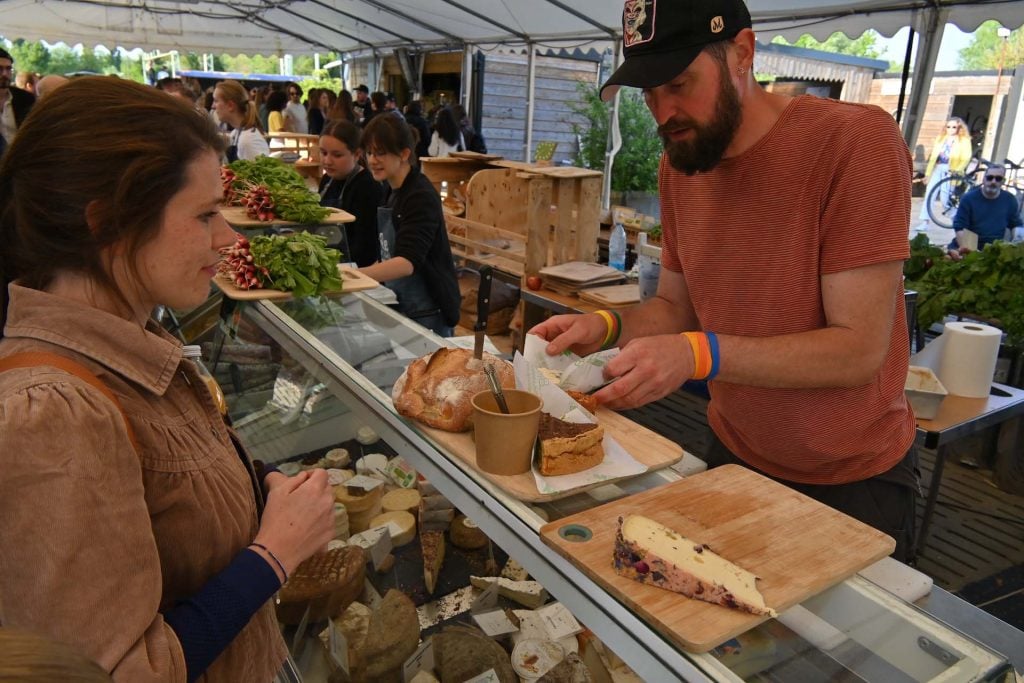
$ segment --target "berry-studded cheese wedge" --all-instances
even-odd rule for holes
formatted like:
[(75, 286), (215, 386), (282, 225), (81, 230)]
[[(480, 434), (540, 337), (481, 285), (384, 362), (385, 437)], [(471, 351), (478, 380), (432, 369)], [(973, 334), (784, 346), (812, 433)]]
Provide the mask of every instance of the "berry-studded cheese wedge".
[(652, 520), (638, 515), (631, 515), (624, 519), (620, 517), (613, 558), (615, 570), (620, 575), (690, 597), (760, 615), (776, 616), (776, 612), (767, 606), (756, 586), (757, 576), (714, 553), (705, 545), (695, 542)]

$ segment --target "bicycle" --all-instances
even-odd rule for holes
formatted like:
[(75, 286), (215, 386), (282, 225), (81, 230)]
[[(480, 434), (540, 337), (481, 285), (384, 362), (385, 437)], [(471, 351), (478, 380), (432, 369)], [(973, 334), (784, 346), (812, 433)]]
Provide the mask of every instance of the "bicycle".
[(951, 228), (961, 199), (970, 189), (980, 186), (984, 172), (991, 162), (982, 158), (978, 158), (970, 163), (963, 173), (959, 172), (952, 172), (936, 184), (925, 198), (928, 216), (938, 227)]

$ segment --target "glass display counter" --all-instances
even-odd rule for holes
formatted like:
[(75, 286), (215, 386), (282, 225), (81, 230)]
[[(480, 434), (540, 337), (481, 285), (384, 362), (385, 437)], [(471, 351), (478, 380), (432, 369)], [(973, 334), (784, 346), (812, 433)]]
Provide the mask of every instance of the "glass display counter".
[[(951, 681), (1002, 680), (1012, 668), (1008, 658), (996, 650), (1024, 635), (1007, 625), (997, 628), (999, 642), (989, 648), (857, 575), (706, 654), (690, 654), (677, 648), (580, 570), (542, 543), (537, 532), (544, 523), (680, 478), (674, 469), (660, 470), (549, 503), (528, 504), (512, 497), (439, 446), (415, 422), (399, 416), (392, 407), (391, 386), (411, 361), (447, 343), (362, 292), (333, 299), (240, 303), (222, 350), (212, 367), (226, 392), (234, 425), (255, 458), (276, 464), (352, 440), (362, 427), (370, 427), (392, 451), (401, 455), (483, 531), (506, 554), (518, 562), (643, 680), (664, 682), (674, 680), (780, 680)], [(953, 612), (965, 617), (978, 610), (964, 603)]]

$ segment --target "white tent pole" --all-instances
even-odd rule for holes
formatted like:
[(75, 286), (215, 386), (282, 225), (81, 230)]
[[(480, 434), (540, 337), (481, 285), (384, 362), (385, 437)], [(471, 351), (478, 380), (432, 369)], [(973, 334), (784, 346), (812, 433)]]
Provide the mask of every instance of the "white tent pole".
[(464, 49), (462, 71), (460, 101), (467, 113), (471, 111), (471, 96), (473, 69), (472, 50), (472, 46), (467, 44)]
[(533, 137), (533, 128), (535, 108), (535, 83), (536, 71), (535, 48), (533, 42), (527, 44), (528, 56), (527, 71), (528, 69), (527, 90), (527, 105), (525, 125), (524, 156), (525, 162), (530, 163), (532, 159)]
[(908, 106), (902, 126), (903, 136), (912, 152), (920, 132), (923, 115), (926, 107), (932, 78), (934, 74), (942, 33), (941, 29), (946, 25), (950, 10), (930, 7), (920, 15), (920, 25), (916, 28), (920, 37), (917, 49)]
[[(621, 148), (621, 137), (619, 129), (619, 108), (621, 88), (614, 97), (609, 116), (608, 132), (601, 204), (603, 212), (610, 210), (612, 179), (612, 172), (616, 155)], [(620, 66), (622, 58), (622, 39), (614, 41), (612, 72)]]

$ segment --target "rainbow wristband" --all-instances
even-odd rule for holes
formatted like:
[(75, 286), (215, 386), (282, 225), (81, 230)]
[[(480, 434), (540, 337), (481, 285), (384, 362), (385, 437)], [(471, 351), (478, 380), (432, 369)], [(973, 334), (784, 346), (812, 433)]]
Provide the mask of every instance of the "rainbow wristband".
[(616, 311), (599, 310), (594, 312), (605, 320), (607, 327), (607, 333), (601, 345), (601, 349), (605, 349), (612, 348), (617, 342), (621, 333), (621, 318)]
[(711, 380), (718, 374), (720, 353), (717, 337), (714, 333), (694, 332), (686, 332), (681, 335), (687, 340), (694, 354), (694, 368), (692, 379), (699, 380)]

